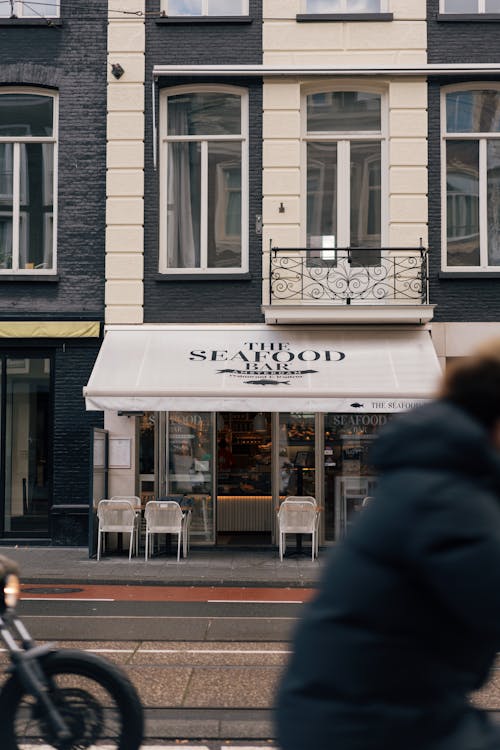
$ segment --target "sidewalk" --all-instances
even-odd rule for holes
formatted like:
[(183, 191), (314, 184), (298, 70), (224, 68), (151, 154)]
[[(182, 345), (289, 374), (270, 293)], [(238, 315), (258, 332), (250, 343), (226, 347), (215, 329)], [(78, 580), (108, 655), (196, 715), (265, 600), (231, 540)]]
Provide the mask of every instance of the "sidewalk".
[(191, 548), (188, 558), (177, 561), (174, 553), (159, 556), (145, 562), (143, 556), (135, 557), (129, 562), (127, 553), (105, 555), (98, 563), (96, 559), (89, 559), (87, 548), (12, 546), (0, 546), (0, 553), (15, 560), (20, 566), (21, 580), (25, 583), (38, 583), (133, 584), (195, 586), (222, 586), (313, 587), (317, 582), (328, 551), (320, 550), (319, 559), (313, 562), (308, 554), (287, 557), (281, 562), (276, 548), (263, 549)]

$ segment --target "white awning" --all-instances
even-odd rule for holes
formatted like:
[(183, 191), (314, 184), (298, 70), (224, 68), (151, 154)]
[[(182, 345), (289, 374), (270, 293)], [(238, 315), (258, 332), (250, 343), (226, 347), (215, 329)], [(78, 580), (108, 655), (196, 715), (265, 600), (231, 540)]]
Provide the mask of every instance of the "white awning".
[(412, 328), (383, 329), (379, 328), (349, 329), (287, 327), (255, 325), (201, 325), (195, 326), (145, 325), (141, 326), (115, 326), (108, 328), (88, 384), (84, 389), (87, 409), (125, 411), (302, 411), (379, 412), (403, 411), (434, 395), (441, 370), (428, 330)]

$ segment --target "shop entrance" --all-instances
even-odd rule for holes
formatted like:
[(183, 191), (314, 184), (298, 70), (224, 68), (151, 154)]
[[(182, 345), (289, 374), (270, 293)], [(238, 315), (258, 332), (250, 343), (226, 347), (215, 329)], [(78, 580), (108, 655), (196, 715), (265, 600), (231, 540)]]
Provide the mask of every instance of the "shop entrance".
[(271, 544), (273, 521), (272, 474), (272, 422), (270, 413), (243, 413), (219, 413), (217, 419), (217, 488), (216, 541), (218, 545), (261, 545)]

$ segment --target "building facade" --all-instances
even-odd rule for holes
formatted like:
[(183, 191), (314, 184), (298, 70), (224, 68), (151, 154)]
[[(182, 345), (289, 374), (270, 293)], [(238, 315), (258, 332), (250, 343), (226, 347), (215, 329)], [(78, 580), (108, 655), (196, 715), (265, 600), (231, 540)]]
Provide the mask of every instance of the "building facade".
[(16, 2), (0, 3), (0, 539), (6, 543), (20, 542), (64, 545), (87, 544), (91, 428), (103, 425), (103, 414), (86, 412), (80, 389), (90, 373), (100, 345), (104, 303), (106, 111), (106, 38), (107, 10), (102, 3), (86, 3), (84, 13), (73, 3), (50, 2), (33, 4)]

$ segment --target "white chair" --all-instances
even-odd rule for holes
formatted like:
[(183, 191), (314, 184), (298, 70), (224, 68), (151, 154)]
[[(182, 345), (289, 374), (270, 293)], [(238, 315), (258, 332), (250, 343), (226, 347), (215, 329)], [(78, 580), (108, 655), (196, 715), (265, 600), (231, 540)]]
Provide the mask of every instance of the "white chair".
[(312, 498), (303, 498), (293, 497), (290, 499), (286, 498), (282, 503), (278, 511), (279, 554), (282, 562), (286, 547), (286, 535), (291, 533), (296, 534), (311, 534), (311, 547), (312, 561), (318, 553), (318, 545), (317, 541), (318, 533), (318, 520), (319, 516), (316, 501)]
[(136, 540), (136, 555), (140, 554), (139, 553), (139, 549), (141, 528), (141, 501), (140, 497), (136, 496), (123, 496), (119, 495), (117, 496), (113, 496), (109, 499), (112, 501), (120, 501), (125, 500), (130, 501), (136, 510), (136, 521), (137, 525)]
[(136, 543), (137, 533), (137, 516), (136, 511), (132, 503), (128, 500), (116, 500), (104, 499), (99, 502), (97, 510), (98, 522), (98, 537), (97, 560), (100, 560), (101, 548), (101, 538), (103, 552), (105, 545), (105, 539), (104, 535), (107, 533), (130, 533), (129, 554), (129, 560), (131, 559), (133, 547)]
[(284, 500), (291, 501), (308, 502), (312, 503), (317, 510), (316, 521), (316, 533), (315, 537), (316, 543), (316, 558), (319, 554), (319, 531), (320, 515), (319, 510), (316, 499), (312, 496), (287, 496)]
[(149, 548), (153, 541), (154, 534), (177, 534), (177, 562), (180, 558), (181, 542), (184, 536), (184, 514), (179, 504), (175, 501), (150, 501), (146, 504), (145, 513), (146, 528), (145, 537), (145, 560), (148, 561)]

